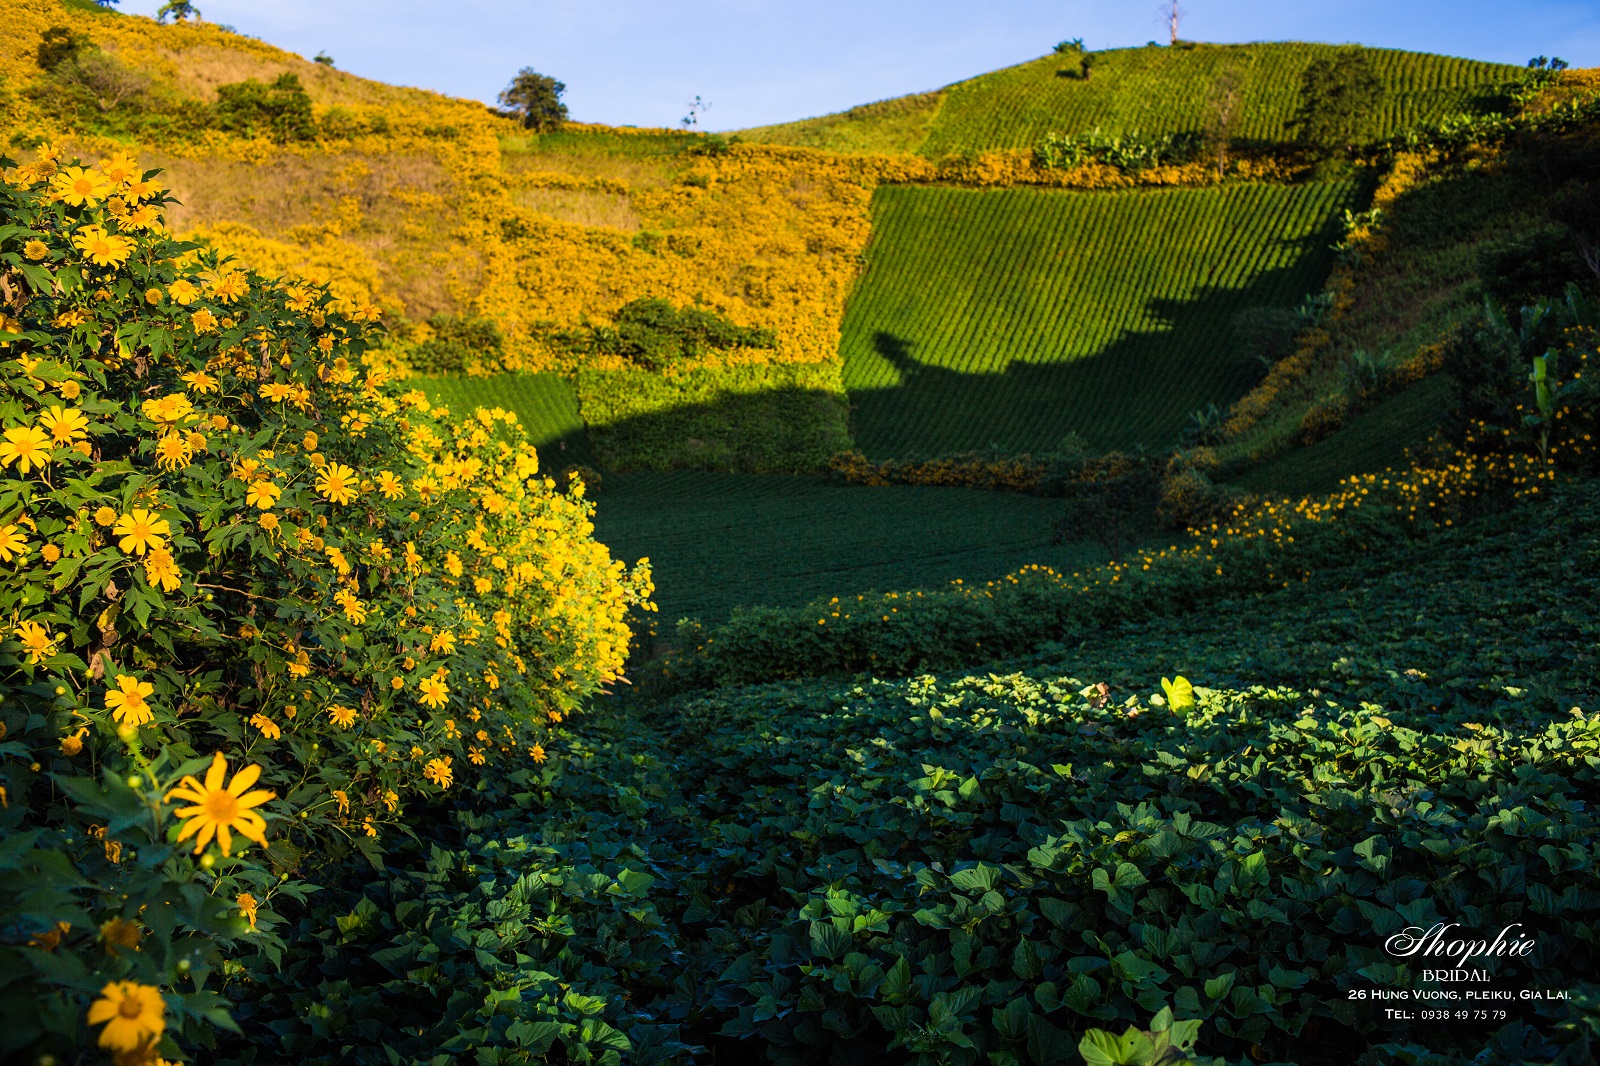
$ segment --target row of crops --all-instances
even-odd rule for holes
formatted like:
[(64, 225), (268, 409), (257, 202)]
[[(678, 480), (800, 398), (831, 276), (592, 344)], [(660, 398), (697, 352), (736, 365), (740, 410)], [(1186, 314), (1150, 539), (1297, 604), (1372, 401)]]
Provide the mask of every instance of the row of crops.
[(1352, 181), (1101, 193), (888, 187), (875, 194), (873, 237), (863, 275), (846, 311), (843, 327), (844, 382), (854, 405), (852, 430), (858, 446), (873, 457), (947, 453), (996, 446), (1009, 451), (1052, 450), (1071, 432), (1097, 447), (1165, 446), (1173, 441), (1191, 412), (1213, 402), (1223, 407), (1248, 389), (1261, 371), (1235, 344), (1228, 322), (1245, 307), (1294, 305), (1323, 281), (1343, 210), (1354, 205), (1359, 191)]
[[(1077, 54), (1052, 55), (952, 85), (920, 151), (933, 158), (954, 152), (1033, 147), (1049, 133), (1082, 133), (1098, 127), (1110, 135), (1138, 131), (1148, 134), (1201, 130), (1207, 123), (1213, 84), (1226, 72), (1239, 79), (1241, 97), (1232, 136), (1243, 141), (1280, 143), (1294, 139), (1287, 126), (1298, 104), (1301, 73), (1314, 59), (1334, 53), (1331, 45), (1286, 43), (1111, 50), (1094, 54), (1090, 77), (1084, 78)], [(1383, 107), (1368, 117), (1370, 137), (1381, 138), (1408, 127), (1474, 108), (1495, 98), (1520, 73), (1517, 67), (1444, 56), (1385, 49), (1366, 49), (1367, 57), (1385, 90)]]
[(1052, 543), (1061, 514), (1058, 502), (1025, 495), (939, 487), (833, 485), (816, 478), (693, 471), (606, 474), (598, 500), (596, 533), (618, 559), (650, 556), (662, 621), (669, 624), (684, 616), (716, 623), (739, 605), (797, 606), (819, 596), (846, 595), (865, 591), (939, 587), (957, 578), (975, 582), (995, 578), (1035, 562), (1070, 571), (1105, 560), (1103, 550), (1090, 542)]

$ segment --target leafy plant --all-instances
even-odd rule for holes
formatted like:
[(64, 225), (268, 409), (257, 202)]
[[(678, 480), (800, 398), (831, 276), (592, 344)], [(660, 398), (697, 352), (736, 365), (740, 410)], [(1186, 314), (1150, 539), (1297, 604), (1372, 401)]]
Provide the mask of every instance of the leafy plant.
[(569, 110), (561, 98), (566, 89), (565, 84), (551, 76), (540, 74), (530, 67), (524, 67), (512, 80), (509, 86), (499, 94), (499, 103), (522, 121), (523, 127), (537, 131), (557, 129), (567, 120)]
[(268, 84), (253, 79), (217, 86), (216, 120), (220, 129), (249, 136), (268, 136), (281, 144), (315, 139), (317, 129), (313, 117), (311, 101), (296, 73), (285, 72)]

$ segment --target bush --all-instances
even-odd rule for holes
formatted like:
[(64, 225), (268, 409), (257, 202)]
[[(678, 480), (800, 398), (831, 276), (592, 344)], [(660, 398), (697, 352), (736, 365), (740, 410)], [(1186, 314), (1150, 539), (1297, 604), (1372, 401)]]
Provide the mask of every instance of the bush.
[[(10, 358), (0, 366), (0, 608), (8, 619), (0, 652), (0, 987), (7, 1012), (0, 1057), (77, 1059), (95, 1038), (84, 1010), (133, 1012), (99, 1032), (100, 1043), (132, 1058), (204, 1044), (229, 1015), (206, 982), (236, 954), (275, 960), (283, 948), (274, 900), (304, 895), (303, 873), (355, 851), (376, 862), (403, 813), (482, 773), (539, 762), (550, 727), (620, 672), (630, 642), (624, 614), (650, 590), (646, 572), (626, 573), (591, 536), (590, 507), (579, 493), (560, 495), (498, 409), (451, 426), (429, 420), (421, 393), (399, 394), (366, 359), (377, 309), (339, 303), (324, 288), (264, 278), (165, 234), (159, 183), (121, 156), (88, 170), (47, 149), (26, 167), (0, 160), (0, 345)], [(205, 799), (230, 780), (235, 800)]]
[(270, 85), (253, 79), (217, 86), (216, 120), (220, 129), (248, 136), (268, 136), (280, 143), (314, 140), (317, 134), (310, 98), (295, 73), (282, 73)]
[(412, 369), (422, 373), (459, 373), (476, 364), (496, 366), (503, 348), (504, 339), (497, 325), (488, 318), (436, 314), (427, 321), (434, 336), (415, 345), (405, 356)]
[(663, 298), (642, 298), (630, 302), (618, 310), (613, 327), (592, 327), (577, 346), (593, 352), (623, 357), (645, 369), (661, 371), (703, 358), (708, 352), (744, 348), (770, 350), (776, 347), (776, 336), (771, 330), (738, 326), (712, 311), (694, 307), (677, 308)]

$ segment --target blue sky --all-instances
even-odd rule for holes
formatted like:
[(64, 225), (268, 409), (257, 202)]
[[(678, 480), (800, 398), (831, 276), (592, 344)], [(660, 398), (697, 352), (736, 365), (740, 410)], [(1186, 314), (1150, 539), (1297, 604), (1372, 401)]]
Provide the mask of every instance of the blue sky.
[[(617, 124), (674, 125), (696, 94), (711, 103), (703, 128), (730, 129), (812, 116), (883, 98), (927, 89), (1042, 55), (1061, 39), (1081, 36), (1090, 48), (1136, 45), (1166, 37), (1153, 0), (805, 0), (704, 0), (691, 4), (617, 0), (195, 0), (203, 16), (309, 57), (325, 49), (342, 69), (367, 77), (491, 102), (515, 71), (526, 65), (564, 80), (573, 119)], [(1520, 64), (1537, 54), (1562, 56), (1575, 66), (1600, 66), (1600, 0), (1181, 0), (1184, 38), (1203, 41), (1314, 40), (1416, 49)], [(122, 0), (120, 11), (152, 15), (162, 0)]]

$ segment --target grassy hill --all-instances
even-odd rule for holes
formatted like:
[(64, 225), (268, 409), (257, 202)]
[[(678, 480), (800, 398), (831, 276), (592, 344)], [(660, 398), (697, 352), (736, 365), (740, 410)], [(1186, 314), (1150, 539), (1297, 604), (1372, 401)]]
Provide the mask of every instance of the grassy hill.
[[(1090, 77), (1082, 78), (1078, 53), (1054, 54), (956, 83), (941, 90), (863, 106), (835, 115), (740, 131), (744, 138), (765, 143), (807, 146), (841, 152), (913, 151), (934, 159), (950, 153), (1032, 148), (1050, 133), (1077, 134), (1097, 128), (1110, 135), (1196, 131), (1204, 126), (1213, 82), (1226, 71), (1239, 77), (1243, 103), (1234, 135), (1247, 142), (1280, 143), (1292, 139), (1284, 127), (1297, 106), (1300, 74), (1314, 59), (1334, 52), (1334, 46), (1296, 42), (1114, 49), (1093, 53)], [(1443, 116), (1504, 103), (1505, 89), (1523, 73), (1514, 66), (1397, 50), (1364, 48), (1384, 87), (1384, 106), (1370, 118), (1369, 133), (1376, 138)]]
[(1171, 445), (1191, 412), (1211, 402), (1226, 407), (1261, 374), (1232, 337), (1231, 317), (1246, 307), (1291, 307), (1323, 282), (1342, 211), (1356, 205), (1357, 187), (1349, 182), (1098, 193), (907, 188), (882, 188), (874, 199), (874, 233), (864, 274), (848, 306), (843, 327), (844, 381), (855, 406), (852, 433), (869, 457), (949, 453), (996, 445), (1006, 451), (1052, 451), (1069, 432), (1100, 448)]

